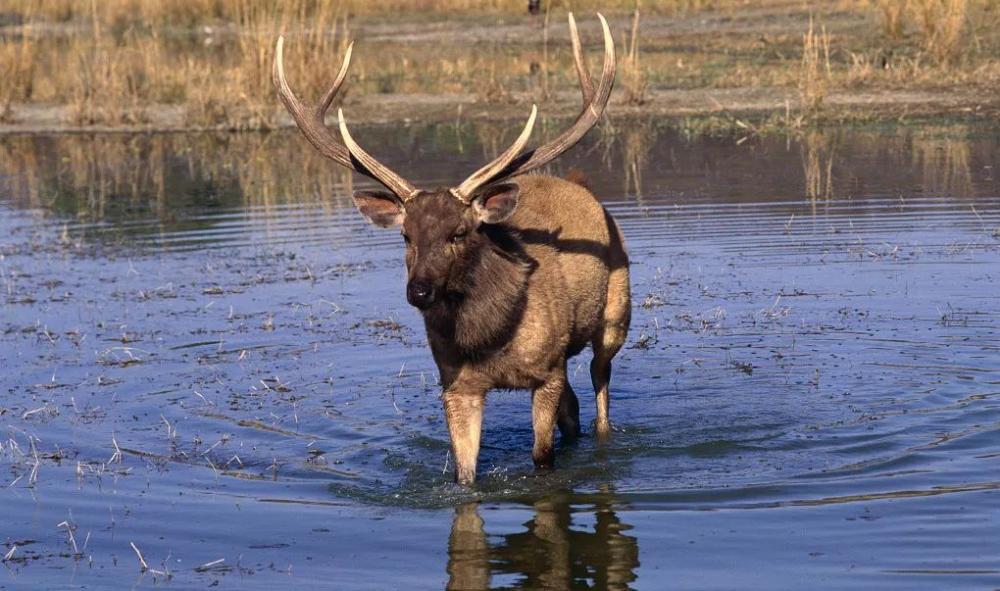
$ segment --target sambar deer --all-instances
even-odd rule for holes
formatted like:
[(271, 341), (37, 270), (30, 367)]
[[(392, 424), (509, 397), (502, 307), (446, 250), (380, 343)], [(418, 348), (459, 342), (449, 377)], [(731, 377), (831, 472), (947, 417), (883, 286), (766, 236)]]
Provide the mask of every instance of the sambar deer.
[(474, 483), (486, 392), (492, 389), (532, 389), (533, 460), (537, 468), (553, 467), (553, 433), (556, 423), (565, 438), (579, 435), (579, 402), (567, 379), (567, 360), (590, 344), (594, 354), (590, 369), (597, 400), (596, 433), (603, 438), (611, 432), (608, 415), (611, 363), (626, 338), (631, 316), (628, 259), (619, 226), (583, 183), (541, 175), (523, 175), (544, 166), (576, 144), (596, 124), (611, 94), (616, 68), (614, 44), (606, 20), (600, 15), (604, 39), (603, 75), (595, 89), (585, 62), (572, 14), (569, 22), (573, 51), (583, 96), (583, 110), (573, 124), (553, 140), (533, 150), (524, 151), (538, 111), (533, 107), (524, 130), (508, 150), (455, 187), (422, 191), (378, 161), (356, 143), (345, 124), (342, 108), (338, 113), (341, 143), (325, 124), (325, 115), (346, 76), (353, 46), (349, 46), (337, 79), (317, 106), (305, 105), (289, 88), (282, 65), (283, 38), (278, 40), (272, 76), (280, 98), (309, 142), (323, 155), (384, 185), (389, 191), (359, 191), (352, 196), (362, 215), (378, 227), (402, 226), (408, 280), (406, 300), (421, 311), (443, 389), (442, 398), (455, 461), (455, 479), (462, 484)]

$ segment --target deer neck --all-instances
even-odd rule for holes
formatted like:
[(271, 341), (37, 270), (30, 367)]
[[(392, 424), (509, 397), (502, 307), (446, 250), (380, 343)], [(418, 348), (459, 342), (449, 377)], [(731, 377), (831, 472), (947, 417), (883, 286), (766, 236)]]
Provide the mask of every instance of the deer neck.
[(527, 297), (528, 280), (537, 263), (525, 253), (522, 245), (513, 232), (503, 227), (490, 227), (487, 231), (488, 240), (476, 253), (463, 272), (450, 281), (449, 289), (455, 295), (423, 314), (430, 337), (437, 337), (464, 357), (474, 357), (503, 347), (514, 335), (524, 313)]

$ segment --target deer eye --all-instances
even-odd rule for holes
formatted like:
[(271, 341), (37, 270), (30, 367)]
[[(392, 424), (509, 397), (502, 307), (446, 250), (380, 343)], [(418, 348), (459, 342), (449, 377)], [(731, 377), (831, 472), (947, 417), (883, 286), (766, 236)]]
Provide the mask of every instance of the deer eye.
[(458, 244), (465, 240), (467, 234), (463, 231), (453, 235), (451, 238), (451, 242), (454, 244)]

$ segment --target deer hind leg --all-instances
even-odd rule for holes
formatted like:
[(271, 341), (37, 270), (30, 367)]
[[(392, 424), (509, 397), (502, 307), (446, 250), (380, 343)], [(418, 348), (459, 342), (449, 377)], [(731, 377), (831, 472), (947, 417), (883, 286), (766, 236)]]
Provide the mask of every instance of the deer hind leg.
[(534, 434), (534, 444), (532, 456), (536, 469), (551, 469), (554, 464), (554, 454), (553, 445), (554, 433), (560, 408), (560, 404), (567, 387), (564, 362), (561, 370), (554, 375), (540, 387), (534, 390), (532, 396), (532, 415)]
[(557, 420), (557, 424), (561, 434), (565, 438), (573, 438), (579, 436), (581, 432), (579, 417), (579, 401), (575, 393), (567, 380), (564, 389), (560, 398)]
[(455, 481), (468, 486), (474, 483), (476, 475), (476, 467), (479, 449), (485, 396), (485, 392), (456, 390), (449, 389), (443, 393), (444, 408), (450, 436), (455, 463)]
[(631, 302), (629, 288), (629, 275), (627, 262), (612, 269), (609, 277), (607, 302), (604, 312), (603, 324), (592, 341), (594, 356), (590, 367), (592, 381), (596, 396), (597, 409), (595, 425), (596, 435), (605, 440), (610, 434), (609, 409), (609, 386), (612, 370), (612, 360), (621, 348), (626, 338), (631, 318)]

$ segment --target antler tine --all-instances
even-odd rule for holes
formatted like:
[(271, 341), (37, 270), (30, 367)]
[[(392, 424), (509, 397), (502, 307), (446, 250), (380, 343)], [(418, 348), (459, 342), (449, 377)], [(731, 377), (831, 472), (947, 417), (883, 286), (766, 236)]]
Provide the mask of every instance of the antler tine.
[(353, 51), (354, 44), (352, 40), (348, 45), (341, 68), (331, 87), (327, 92), (320, 107), (318, 112), (320, 116), (325, 118), (325, 114), (331, 105), (340, 87), (345, 79), (348, 72)]
[(285, 77), (283, 65), (283, 37), (278, 37), (273, 68), (273, 80), (281, 100), (307, 139), (320, 153), (345, 167), (371, 177), (386, 186), (405, 201), (413, 197), (418, 191), (415, 187), (380, 163), (357, 145), (346, 129), (341, 111), (339, 115), (341, 133), (347, 146), (340, 144), (325, 123), (325, 115), (335, 98), (347, 75), (353, 50), (353, 42), (348, 46), (340, 71), (318, 106), (305, 105), (290, 88)]
[(372, 177), (380, 182), (402, 199), (404, 203), (414, 198), (420, 191), (407, 181), (379, 162), (358, 145), (348, 131), (344, 118), (342, 109), (338, 109), (338, 119), (340, 131), (343, 139), (351, 156), (362, 165), (364, 170), (368, 171)]
[(574, 16), (571, 11), (568, 15), (571, 41), (576, 69), (580, 79), (581, 89), (583, 96), (583, 100), (586, 104), (592, 101), (594, 92), (593, 85), (590, 74), (585, 62)]
[[(604, 35), (604, 61), (601, 79), (595, 93), (590, 90), (591, 100), (584, 100), (583, 109), (578, 117), (570, 127), (553, 140), (516, 158), (508, 167), (490, 181), (494, 182), (501, 179), (523, 174), (544, 166), (575, 145), (596, 123), (607, 105), (615, 81), (616, 61), (614, 41), (607, 22), (603, 15), (598, 13)], [(574, 48), (578, 72), (584, 97), (588, 96), (588, 88), (591, 84), (589, 73), (583, 61), (582, 54)], [(576, 37), (574, 34), (575, 24), (571, 19), (571, 37)]]
[(345, 167), (356, 170), (345, 147), (338, 142), (335, 137), (325, 125), (324, 117), (346, 76), (349, 67), (353, 46), (353, 42), (348, 48), (340, 72), (318, 107), (313, 107), (302, 102), (290, 88), (285, 77), (283, 65), (283, 36), (279, 36), (276, 46), (273, 67), (273, 82), (278, 92), (278, 96), (306, 138), (321, 154)]
[(480, 187), (506, 168), (523, 149), (530, 138), (537, 114), (537, 106), (533, 105), (529, 118), (522, 132), (515, 142), (503, 153), (494, 160), (474, 173), (462, 183), (459, 187), (451, 189), (452, 194), (466, 204), (470, 203), (473, 193)]

